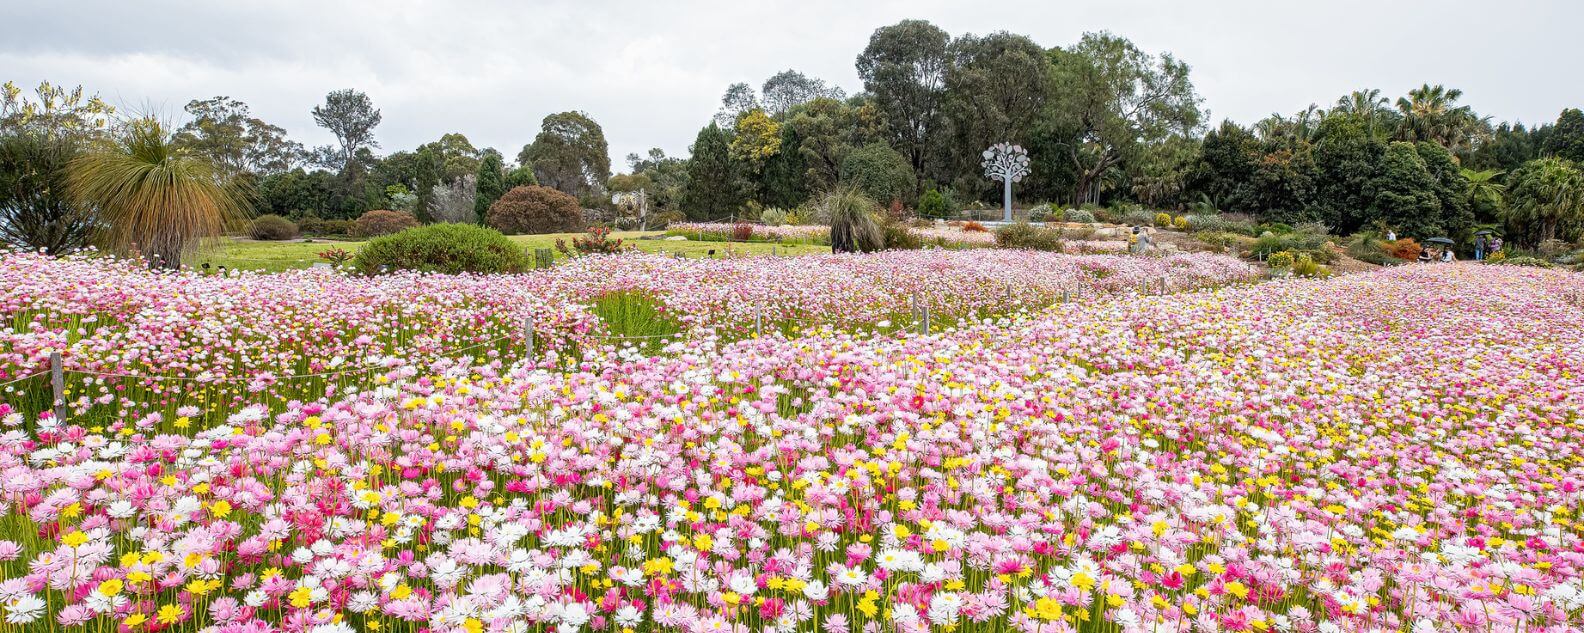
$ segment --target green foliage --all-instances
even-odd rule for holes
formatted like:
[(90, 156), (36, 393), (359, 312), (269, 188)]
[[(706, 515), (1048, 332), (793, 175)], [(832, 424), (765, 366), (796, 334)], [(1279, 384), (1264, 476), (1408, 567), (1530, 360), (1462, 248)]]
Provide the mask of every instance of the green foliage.
[(354, 221), (350, 232), (353, 237), (368, 238), (392, 234), (419, 226), (417, 219), (410, 214), (403, 212), (388, 210), (373, 210), (365, 213)]
[(1273, 268), (1284, 269), (1292, 267), (1295, 261), (1294, 252), (1286, 250), (1272, 253), (1266, 259), (1266, 264)]
[(1505, 218), (1511, 226), (1525, 224), (1533, 227), (1539, 242), (1579, 232), (1584, 221), (1584, 175), (1573, 162), (1558, 158), (1544, 158), (1527, 163), (1508, 178), (1508, 188), (1510, 201)]
[(692, 156), (687, 165), (687, 179), (682, 191), (681, 205), (689, 218), (704, 220), (725, 218), (741, 210), (747, 200), (745, 179), (742, 166), (730, 157), (730, 134), (712, 123), (700, 131), (692, 147)]
[(297, 223), (298, 229), (301, 233), (318, 236), (348, 236), (353, 232), (354, 221), (342, 220), (325, 220), (313, 215), (305, 215)]
[(486, 225), (507, 234), (532, 234), (574, 232), (584, 229), (584, 220), (578, 200), (571, 195), (550, 187), (533, 185), (513, 188), (491, 205), (486, 217)]
[(1090, 211), (1082, 209), (1069, 208), (1064, 211), (1064, 218), (1066, 222), (1081, 223), (1096, 223), (1095, 215)]
[(1329, 268), (1316, 262), (1310, 254), (1306, 253), (1298, 254), (1291, 265), (1291, 270), (1294, 275), (1300, 277), (1323, 278), (1328, 277), (1332, 274)]
[(884, 203), (896, 200), (906, 202), (910, 199), (915, 180), (913, 172), (906, 158), (886, 144), (876, 142), (849, 153), (841, 164), (841, 181), (844, 185), (856, 188), (872, 199)]
[[(904, 20), (894, 25), (878, 28), (871, 36), (867, 45), (857, 58), (856, 67), (866, 93), (873, 95), (877, 109), (891, 134), (889, 141), (903, 153), (911, 176), (921, 175), (926, 170), (926, 157), (937, 144), (942, 133), (943, 106), (947, 95), (942, 85), (950, 60), (950, 35), (943, 30), (924, 20)], [(887, 202), (891, 198), (875, 198)]]
[(520, 165), (531, 165), (538, 184), (550, 187), (577, 197), (600, 192), (611, 174), (608, 146), (601, 127), (585, 113), (573, 111), (548, 115), (543, 119), (541, 129), (535, 139), (520, 152), (518, 158)]
[(742, 114), (736, 121), (733, 131), (733, 137), (729, 145), (729, 154), (733, 159), (752, 165), (761, 165), (781, 150), (781, 138), (780, 125), (769, 117), (762, 109), (752, 109)]
[(793, 207), (807, 200), (810, 194), (806, 177), (808, 165), (800, 150), (802, 139), (798, 130), (790, 125), (780, 125), (779, 150), (763, 162), (758, 184), (760, 202), (773, 207)]
[(80, 141), (73, 136), (23, 129), (0, 133), (0, 244), (15, 245), (57, 256), (86, 246), (92, 236), (94, 219), (90, 210), (78, 206), (68, 193), (67, 177), (68, 167), (80, 152)]
[(1388, 252), (1389, 245), (1381, 238), (1380, 234), (1370, 231), (1364, 231), (1355, 234), (1348, 239), (1346, 245), (1346, 252), (1348, 256), (1358, 260), (1379, 265), (1388, 265), (1401, 263)]
[(1173, 223), (1173, 218), (1170, 213), (1159, 212), (1154, 215), (1152, 219), (1155, 226), (1160, 227), (1170, 227)]
[(497, 231), (471, 224), (434, 224), (410, 229), (373, 239), (358, 250), (354, 260), (356, 268), (367, 274), (379, 273), (383, 269), (401, 269), (452, 274), (465, 273), (500, 273), (521, 272), (530, 266), (525, 250)]
[(506, 174), (505, 183), (507, 191), (517, 187), (539, 185), (538, 180), (536, 179), (532, 165), (520, 165)]
[(1329, 236), (1309, 232), (1293, 231), (1283, 233), (1267, 232), (1258, 237), (1250, 247), (1250, 255), (1268, 260), (1272, 255), (1285, 251), (1295, 253), (1309, 253), (1316, 261), (1329, 262), (1335, 257), (1325, 246)]
[(979, 171), (983, 150), (995, 143), (1010, 140), (1022, 141), (1029, 138), (1045, 107), (1051, 88), (1051, 68), (1044, 48), (1026, 36), (1000, 31), (981, 36), (966, 34), (952, 41), (948, 49), (949, 62), (944, 75), (944, 98), (942, 104), (943, 129), (949, 132), (948, 142), (944, 143), (938, 163), (956, 174), (975, 174)]
[(1548, 153), (1575, 163), (1584, 163), (1584, 112), (1577, 108), (1568, 108), (1563, 111), (1546, 138), (1545, 149)]
[(340, 146), (339, 151), (332, 151), (321, 162), (337, 164), (342, 175), (347, 175), (359, 158), (359, 153), (371, 147), (377, 147), (373, 135), (373, 130), (382, 120), (381, 112), (375, 108), (366, 94), (350, 89), (343, 89), (328, 93), (324, 104), (313, 108), (313, 118), (318, 125), (327, 129), (335, 136)]
[(222, 96), (207, 100), (192, 100), (184, 107), (191, 119), (175, 132), (175, 143), (204, 157), (230, 178), (246, 173), (269, 174), (285, 172), (302, 159), (304, 152), (303, 144), (286, 139), (286, 131), (252, 116), (247, 105), (238, 100)]
[(253, 240), (268, 241), (277, 241), (293, 239), (297, 237), (299, 230), (298, 226), (286, 218), (272, 214), (266, 214), (254, 219), (249, 229), (249, 235)]
[(1062, 235), (1059, 230), (1037, 227), (1026, 222), (1020, 222), (1013, 224), (1005, 225), (995, 230), (995, 237), (997, 245), (1002, 248), (1020, 249), (1061, 252), (1062, 248)]
[(885, 245), (885, 236), (876, 217), (878, 206), (873, 199), (854, 189), (839, 189), (825, 195), (820, 201), (821, 212), (829, 219), (832, 252), (871, 252), (883, 249)]
[(495, 152), (487, 152), (480, 162), (476, 174), (476, 193), (474, 203), (474, 210), (477, 218), (485, 218), (490, 206), (508, 190), (501, 156)]
[(1177, 132), (1198, 127), (1202, 116), (1199, 106), (1201, 100), (1188, 77), (1189, 67), (1167, 52), (1157, 56), (1145, 53), (1128, 40), (1106, 32), (1085, 34), (1075, 46), (1050, 50), (1053, 82), (1050, 126), (1059, 131), (1066, 159), (1078, 167), (1073, 195), (1073, 202), (1095, 201), (1103, 177), (1141, 147), (1158, 143)]
[(921, 217), (933, 219), (945, 219), (951, 216), (952, 211), (948, 205), (945, 197), (939, 190), (931, 188), (921, 197), (917, 206), (917, 212)]
[(68, 184), (78, 207), (96, 209), (98, 220), (107, 227), (106, 239), (113, 248), (123, 252), (138, 251), (146, 255), (154, 266), (180, 267), (182, 256), (197, 246), (200, 240), (221, 236), (227, 228), (241, 223), (246, 196), (208, 161), (179, 151), (166, 129), (156, 119), (146, 118), (129, 122), (112, 141), (73, 159), (68, 170)]
[(912, 231), (907, 224), (900, 222), (885, 222), (881, 227), (884, 250), (916, 250), (923, 247), (922, 241), (918, 235)]
[(594, 254), (614, 254), (629, 249), (624, 244), (622, 239), (609, 239), (610, 229), (607, 227), (590, 227), (585, 236), (574, 238), (570, 247), (561, 239), (556, 239), (556, 249), (564, 255), (571, 257)]
[(654, 347), (659, 345), (663, 339), (678, 336), (683, 330), (683, 325), (659, 298), (645, 292), (634, 290), (617, 290), (594, 297), (590, 311), (599, 318), (610, 335), (616, 337), (626, 337), (625, 341), (618, 339), (610, 342), (630, 344), (639, 347)]

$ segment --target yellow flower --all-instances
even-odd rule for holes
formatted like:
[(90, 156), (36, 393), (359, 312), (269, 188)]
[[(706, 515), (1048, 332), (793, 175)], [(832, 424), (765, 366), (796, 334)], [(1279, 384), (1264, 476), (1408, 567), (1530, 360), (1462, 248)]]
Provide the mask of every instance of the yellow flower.
[(230, 504), (224, 500), (213, 502), (210, 507), (210, 514), (216, 518), (224, 518), (231, 512), (232, 508)]
[(290, 602), (293, 607), (300, 608), (307, 608), (311, 603), (311, 589), (305, 586), (294, 589), (288, 596)]
[(129, 629), (135, 629), (147, 620), (146, 616), (141, 613), (133, 613), (124, 620), (122, 621), (124, 626)]
[(406, 598), (411, 595), (412, 589), (404, 583), (397, 586), (391, 593), (391, 598), (395, 600), (401, 600)]
[(670, 573), (673, 569), (673, 562), (667, 557), (661, 557), (646, 561), (643, 565), (643, 570), (646, 574), (663, 576)]
[(184, 609), (179, 605), (172, 605), (161, 606), (157, 613), (156, 619), (158, 623), (165, 625), (172, 625), (179, 621), (184, 615)]
[(1062, 614), (1060, 603), (1056, 600), (1048, 597), (1038, 598), (1035, 604), (1033, 616), (1039, 619), (1049, 621), (1053, 621), (1061, 618)]
[(119, 594), (124, 589), (124, 582), (118, 578), (112, 578), (105, 581), (98, 587), (97, 591), (101, 594), (107, 597), (113, 597)]
[(70, 547), (75, 548), (87, 542), (89, 537), (79, 529), (66, 535), (62, 539), (62, 543)]
[(1249, 590), (1245, 585), (1237, 581), (1233, 581), (1225, 584), (1225, 590), (1240, 599), (1243, 599), (1247, 597)]
[(1095, 584), (1095, 579), (1083, 572), (1079, 572), (1071, 577), (1070, 582), (1075, 588), (1086, 591), (1092, 588)]

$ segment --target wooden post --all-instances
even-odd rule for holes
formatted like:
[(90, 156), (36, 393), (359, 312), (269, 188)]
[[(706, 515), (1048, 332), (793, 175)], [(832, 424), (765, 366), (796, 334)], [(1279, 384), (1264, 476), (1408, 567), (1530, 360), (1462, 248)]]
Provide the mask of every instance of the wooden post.
[(526, 357), (533, 361), (535, 350), (536, 335), (534, 327), (534, 322), (532, 314), (530, 314), (524, 318), (524, 329), (526, 353)]
[(1062, 303), (1068, 303), (1070, 300), (1070, 289), (1064, 289), (1062, 295)]
[(51, 352), (50, 357), (50, 365), (53, 400), (53, 411), (57, 423), (64, 422), (66, 410), (63, 361), (60, 352)]
[(762, 311), (756, 307), (755, 314), (755, 320), (754, 324), (756, 337), (762, 337)]

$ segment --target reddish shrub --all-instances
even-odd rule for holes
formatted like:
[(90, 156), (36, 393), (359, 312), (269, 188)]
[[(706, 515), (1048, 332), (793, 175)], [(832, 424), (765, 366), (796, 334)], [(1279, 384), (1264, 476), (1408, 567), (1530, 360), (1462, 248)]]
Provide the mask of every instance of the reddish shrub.
[(747, 241), (751, 239), (753, 235), (753, 225), (746, 223), (738, 223), (733, 226), (731, 239), (735, 241)]
[(962, 225), (961, 230), (965, 232), (989, 232), (988, 228), (976, 221), (968, 221)]
[(578, 200), (571, 195), (549, 187), (530, 185), (513, 188), (490, 206), (486, 216), (486, 224), (506, 234), (526, 234), (572, 232), (583, 230), (585, 222)]
[(403, 212), (387, 210), (372, 210), (365, 213), (352, 223), (351, 233), (353, 237), (368, 238), (396, 233), (406, 229), (419, 226), (419, 222), (413, 215)]
[(1423, 247), (1411, 238), (1402, 238), (1392, 242), (1387, 242), (1382, 245), (1387, 254), (1398, 259), (1412, 261), (1417, 259)]

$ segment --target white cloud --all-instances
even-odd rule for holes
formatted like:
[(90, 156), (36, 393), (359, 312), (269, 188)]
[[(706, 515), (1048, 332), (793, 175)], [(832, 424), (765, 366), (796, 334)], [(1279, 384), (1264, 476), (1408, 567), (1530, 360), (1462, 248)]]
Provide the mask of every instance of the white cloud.
[(1044, 46), (1070, 45), (1085, 31), (1109, 29), (1153, 52), (1169, 50), (1193, 66), (1193, 79), (1214, 115), (1250, 123), (1274, 111), (1292, 113), (1313, 102), (1325, 106), (1353, 88), (1377, 87), (1394, 97), (1425, 81), (1464, 89), (1466, 103), (1498, 120), (1549, 121), (1564, 107), (1584, 106), (1584, 88), (1566, 68), (1584, 49), (1572, 32), (1584, 14), (1574, 3), (1374, 2), (1289, 3), (1240, 0), (1233, 2), (867, 2), (816, 0), (789, 2), (537, 2), (307, 1), (216, 3), (13, 0), (0, 8), (9, 36), (0, 43), (0, 74), (27, 87), (42, 80), (88, 88), (124, 107), (178, 116), (187, 100), (224, 94), (248, 102), (256, 114), (310, 145), (331, 142), (328, 133), (314, 126), (309, 111), (329, 90), (350, 87), (367, 92), (385, 116), (377, 135), (386, 151), (409, 148), (456, 130), (511, 157), (532, 138), (545, 114), (582, 109), (603, 124), (618, 171), (626, 154), (657, 146), (681, 154), (714, 112), (724, 87), (739, 80), (756, 85), (780, 69), (795, 68), (858, 92), (853, 60), (875, 28), (906, 18), (928, 19), (955, 35), (1003, 30), (1029, 35)]

